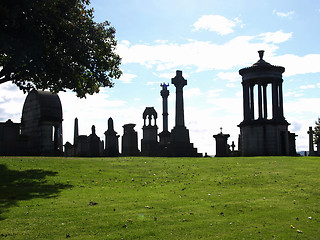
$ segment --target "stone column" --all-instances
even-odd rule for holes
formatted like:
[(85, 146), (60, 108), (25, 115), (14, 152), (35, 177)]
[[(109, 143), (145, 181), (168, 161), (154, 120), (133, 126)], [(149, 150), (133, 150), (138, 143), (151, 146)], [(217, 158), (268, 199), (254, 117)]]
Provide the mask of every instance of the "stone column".
[(283, 108), (283, 99), (282, 86), (282, 82), (280, 82), (279, 85), (279, 117), (282, 119), (284, 119)]
[(254, 85), (250, 85), (250, 111), (251, 115), (250, 115), (252, 120), (254, 120)]
[(247, 83), (242, 82), (243, 88), (243, 103), (244, 115), (244, 119), (245, 121), (250, 119), (250, 115), (249, 98), (249, 87)]
[(263, 85), (263, 99), (264, 115), (264, 119), (267, 119), (268, 118), (267, 111), (267, 85), (265, 85), (267, 84)]
[(278, 104), (279, 106), (278, 99), (278, 86), (276, 82), (273, 82), (272, 85), (272, 102), (273, 116), (273, 120), (278, 119)]
[(259, 82), (258, 87), (258, 105), (259, 119), (262, 119), (263, 118), (262, 111), (262, 86)]
[(168, 102), (167, 102), (169, 94), (169, 90), (166, 88), (170, 85), (168, 84), (167, 86), (164, 82), (163, 84), (161, 84), (162, 89), (160, 93), (161, 93), (162, 99), (163, 111), (162, 116), (163, 114), (163, 132), (167, 132), (168, 130)]

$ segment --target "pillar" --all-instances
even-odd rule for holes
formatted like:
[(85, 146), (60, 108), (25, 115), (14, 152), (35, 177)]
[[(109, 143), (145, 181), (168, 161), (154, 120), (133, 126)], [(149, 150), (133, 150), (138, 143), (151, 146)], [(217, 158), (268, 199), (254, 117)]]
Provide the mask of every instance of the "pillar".
[(243, 89), (243, 99), (244, 107), (243, 105), (244, 113), (244, 119), (245, 121), (250, 119), (250, 114), (249, 97), (249, 88), (248, 84), (247, 84), (243, 82), (242, 81)]
[(265, 83), (263, 86), (263, 101), (264, 115), (264, 119), (267, 119), (268, 118), (267, 111), (267, 86)]
[(250, 112), (251, 110), (250, 115), (251, 119), (254, 120), (254, 85), (250, 85)]
[(262, 119), (263, 118), (262, 111), (262, 86), (259, 82), (258, 87), (258, 105), (259, 119)]
[(272, 85), (272, 102), (273, 116), (273, 120), (278, 119), (278, 108), (279, 110), (278, 105), (279, 107), (278, 98), (278, 86), (276, 82), (273, 82)]
[(283, 108), (283, 99), (282, 86), (282, 82), (280, 82), (279, 85), (279, 117), (282, 119), (284, 119)]
[(162, 88), (161, 92), (160, 93), (162, 97), (162, 101), (163, 111), (162, 116), (163, 114), (163, 131), (166, 132), (168, 131), (168, 104), (167, 100), (169, 95), (169, 92), (167, 88), (169, 85), (169, 84), (167, 85), (164, 83), (160, 85)]

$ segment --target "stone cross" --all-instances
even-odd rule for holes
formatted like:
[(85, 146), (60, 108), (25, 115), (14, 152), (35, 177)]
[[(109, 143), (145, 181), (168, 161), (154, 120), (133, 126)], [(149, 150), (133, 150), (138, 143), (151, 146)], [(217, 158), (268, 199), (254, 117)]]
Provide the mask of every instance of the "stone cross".
[(232, 146), (231, 144), (232, 152), (234, 152), (235, 146), (234, 141), (232, 141)]
[(182, 71), (178, 70), (176, 71), (176, 75), (173, 79), (172, 77), (172, 83), (176, 88), (176, 112), (175, 125), (178, 126), (185, 126), (184, 121), (184, 113), (183, 94), (183, 87), (187, 85), (187, 81), (183, 78), (182, 73)]

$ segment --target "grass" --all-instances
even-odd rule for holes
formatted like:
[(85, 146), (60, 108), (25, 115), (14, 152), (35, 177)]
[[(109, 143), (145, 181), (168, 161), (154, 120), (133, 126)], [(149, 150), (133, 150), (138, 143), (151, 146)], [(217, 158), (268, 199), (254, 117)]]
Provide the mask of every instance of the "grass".
[(157, 158), (135, 157), (107, 158), (51, 158), (29, 157), (1, 157), (0, 162), (0, 239), (176, 239), (319, 239), (320, 231), (320, 157), (265, 157), (243, 158)]

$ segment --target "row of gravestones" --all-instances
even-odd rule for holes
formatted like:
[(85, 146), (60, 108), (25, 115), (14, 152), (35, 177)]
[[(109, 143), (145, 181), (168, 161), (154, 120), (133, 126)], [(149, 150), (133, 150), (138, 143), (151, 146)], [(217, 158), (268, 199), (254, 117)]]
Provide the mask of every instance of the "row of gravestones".
[[(104, 147), (104, 143), (96, 134), (95, 130), (95, 126), (92, 126), (92, 132), (89, 136), (83, 135), (78, 135), (78, 120), (76, 117), (75, 121), (74, 132), (74, 143), (66, 142), (65, 146), (65, 156), (70, 157), (74, 156), (77, 157), (91, 157), (106, 156), (115, 157), (120, 155), (118, 141), (119, 136), (114, 129), (113, 123), (113, 119), (109, 117), (108, 124), (108, 129), (105, 133), (105, 149)], [(137, 133), (134, 129), (135, 124), (127, 124), (123, 126), (124, 128), (124, 134), (122, 138), (122, 155), (127, 156), (135, 156), (140, 154), (140, 151), (138, 149), (138, 137)]]

